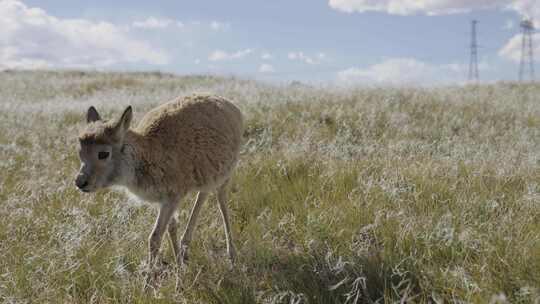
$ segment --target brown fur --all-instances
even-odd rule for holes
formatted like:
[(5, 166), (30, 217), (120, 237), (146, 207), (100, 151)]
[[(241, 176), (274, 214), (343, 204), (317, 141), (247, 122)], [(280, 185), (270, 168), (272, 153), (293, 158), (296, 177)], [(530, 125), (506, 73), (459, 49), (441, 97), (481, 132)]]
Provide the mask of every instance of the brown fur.
[[(155, 258), (159, 249), (163, 232), (167, 226), (175, 253), (180, 263), (187, 258), (187, 247), (190, 242), (199, 210), (210, 191), (217, 190), (219, 206), (223, 217), (229, 255), (233, 261), (235, 254), (230, 231), (226, 206), (226, 185), (237, 162), (242, 139), (243, 127), (242, 113), (232, 103), (221, 97), (208, 95), (195, 95), (190, 97), (179, 98), (155, 108), (146, 114), (136, 128), (129, 129), (131, 118), (131, 107), (128, 107), (120, 119), (113, 121), (103, 122), (93, 107), (88, 110), (87, 116), (88, 126), (80, 135), (82, 168), (77, 179), (77, 186), (87, 192), (114, 185), (125, 186), (133, 193), (145, 200), (160, 203), (160, 210), (156, 224), (150, 238), (150, 258)], [(199, 192), (180, 246), (176, 239), (176, 221), (172, 216), (179, 201), (188, 193), (193, 191)], [(99, 159), (97, 154), (109, 152), (107, 159)]]
[(242, 116), (238, 109), (224, 99), (205, 96), (196, 96), (177, 100), (155, 108), (146, 114), (136, 129), (127, 133), (125, 143), (133, 146), (139, 163), (135, 168), (135, 185), (128, 187), (143, 191), (142, 196), (152, 199), (160, 200), (162, 196), (176, 196), (182, 192), (199, 191), (206, 191), (214, 189), (225, 181), (229, 176), (236, 163), (241, 143), (242, 129)]

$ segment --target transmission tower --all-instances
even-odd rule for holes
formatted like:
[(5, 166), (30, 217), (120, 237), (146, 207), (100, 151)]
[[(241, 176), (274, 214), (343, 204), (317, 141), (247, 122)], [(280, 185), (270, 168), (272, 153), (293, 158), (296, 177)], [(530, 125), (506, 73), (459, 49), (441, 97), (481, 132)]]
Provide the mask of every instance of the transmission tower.
[(525, 80), (525, 76), (527, 69), (529, 70), (530, 80), (532, 83), (535, 79), (534, 70), (534, 62), (533, 43), (532, 34), (534, 30), (534, 26), (532, 20), (523, 20), (520, 24), (522, 31), (522, 45), (520, 66), (519, 75), (519, 79), (521, 83)]
[(478, 21), (476, 20), (472, 20), (471, 25), (471, 34), (470, 57), (469, 74), (468, 78), (469, 82), (473, 82), (473, 81), (477, 83), (479, 81), (478, 62), (478, 53), (477, 34), (476, 30)]

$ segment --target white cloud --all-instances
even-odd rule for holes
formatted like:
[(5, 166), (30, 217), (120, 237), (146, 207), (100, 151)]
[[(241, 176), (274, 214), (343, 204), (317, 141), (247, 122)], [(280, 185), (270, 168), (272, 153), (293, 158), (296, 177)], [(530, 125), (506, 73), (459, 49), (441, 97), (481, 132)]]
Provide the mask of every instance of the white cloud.
[(261, 59), (265, 60), (269, 60), (273, 58), (273, 57), (270, 53), (266, 52), (261, 55)]
[(162, 52), (153, 48), (144, 42), (131, 38), (125, 30), (108, 22), (98, 22), (81, 19), (63, 19), (52, 16), (40, 8), (31, 8), (16, 0), (5, 0), (0, 2), (0, 56), (0, 69), (11, 68), (29, 69), (34, 68), (71, 67), (103, 67), (118, 63), (125, 63), (144, 62), (156, 64), (165, 64), (168, 60), (168, 56)]
[(409, 15), (419, 13), (425, 13), (431, 15), (461, 13), (468, 12), (475, 9), (483, 9), (492, 8), (506, 4), (512, 1), (504, 0), (418, 0), (329, 0), (329, 5), (335, 9), (350, 13), (353, 12), (380, 11), (398, 15)]
[(320, 64), (322, 60), (326, 59), (326, 55), (323, 53), (317, 53), (316, 58), (309, 56), (308, 56), (302, 52), (289, 52), (288, 55), (288, 59), (297, 61), (296, 60), (312, 65), (316, 64)]
[(508, 6), (519, 13), (525, 18), (533, 20), (536, 27), (540, 27), (540, 3), (536, 0), (516, 0), (507, 2), (512, 2)]
[(219, 31), (225, 30), (229, 28), (230, 26), (230, 24), (229, 23), (225, 23), (216, 21), (212, 21), (210, 24), (210, 27), (212, 30)]
[(463, 13), (483, 9), (511, 9), (517, 12), (524, 17), (535, 19), (538, 25), (540, 21), (540, 5), (537, 0), (329, 0), (328, 5), (334, 9), (350, 13), (355, 12), (359, 12), (376, 11), (399, 15), (409, 15), (421, 13), (432, 15)]
[(173, 20), (165, 18), (163, 18), (159, 19), (154, 17), (150, 17), (142, 21), (136, 21), (132, 23), (133, 27), (139, 28), (152, 29), (159, 29), (166, 28), (173, 23)]
[[(369, 85), (373, 84), (390, 85), (427, 85), (457, 83), (462, 83), (465, 75), (466, 67), (460, 64), (433, 65), (411, 58), (394, 58), (386, 60), (381, 63), (375, 64), (363, 69), (354, 67), (338, 72), (337, 78), (339, 83), (346, 84), (362, 84)], [(484, 64), (481, 69), (487, 68)]]
[(179, 28), (183, 28), (185, 27), (184, 23), (180, 21), (176, 21), (168, 18), (162, 18), (150, 17), (146, 19), (141, 21), (135, 21), (131, 24), (134, 28), (153, 29), (162, 29), (167, 28), (174, 25), (175, 26)]
[(269, 64), (261, 64), (259, 67), (259, 72), (264, 73), (270, 73), (275, 72), (275, 70), (273, 66)]
[(244, 57), (252, 53), (254, 49), (243, 49), (245, 50), (240, 50), (236, 52), (230, 53), (221, 50), (217, 50), (213, 52), (209, 55), (208, 60), (213, 61), (223, 61), (228, 60), (239, 59)]
[[(501, 50), (499, 50), (499, 56), (504, 58), (515, 62), (519, 62), (521, 58), (521, 54), (522, 42), (523, 34), (517, 34), (509, 40)], [(534, 56), (537, 61), (540, 60), (540, 33), (534, 33), (533, 36)]]
[(209, 55), (208, 58), (211, 61), (217, 61), (229, 59), (231, 58), (231, 55), (228, 53), (224, 51), (220, 50), (216, 50)]

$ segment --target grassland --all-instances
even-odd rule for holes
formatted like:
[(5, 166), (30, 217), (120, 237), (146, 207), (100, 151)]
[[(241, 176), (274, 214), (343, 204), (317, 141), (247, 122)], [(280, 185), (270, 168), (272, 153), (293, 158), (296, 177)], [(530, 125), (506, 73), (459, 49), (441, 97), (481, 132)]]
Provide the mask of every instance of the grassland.
[[(299, 85), (276, 87), (245, 80), (199, 76), (181, 77), (158, 73), (0, 72), (0, 302), (11, 303), (387, 303), (399, 302), (420, 303), (540, 303), (540, 86), (507, 84), (426, 89), (396, 88), (315, 88)], [(72, 182), (79, 165), (76, 151), (78, 131), (83, 127), (83, 115), (88, 105), (95, 105), (107, 118), (117, 114), (129, 103), (135, 108), (135, 122), (150, 108), (173, 97), (203, 91), (217, 93), (235, 100), (246, 114), (246, 142), (232, 186), (231, 205), (239, 261), (233, 269), (229, 269), (220, 217), (214, 197), (203, 208), (188, 267), (175, 268), (170, 248), (166, 243), (162, 253), (169, 265), (163, 269), (157, 290), (143, 293), (147, 238), (157, 210), (120, 192), (104, 191), (88, 196), (77, 191)], [(179, 217), (185, 224), (193, 197), (181, 203)]]

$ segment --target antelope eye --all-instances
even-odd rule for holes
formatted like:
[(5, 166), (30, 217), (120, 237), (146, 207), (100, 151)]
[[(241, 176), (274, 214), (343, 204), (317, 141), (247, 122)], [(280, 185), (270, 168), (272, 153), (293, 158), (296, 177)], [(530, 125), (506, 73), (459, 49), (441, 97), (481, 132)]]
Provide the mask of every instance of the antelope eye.
[(98, 155), (98, 159), (103, 160), (107, 158), (108, 158), (110, 153), (109, 152), (101, 151), (103, 152), (99, 152)]

